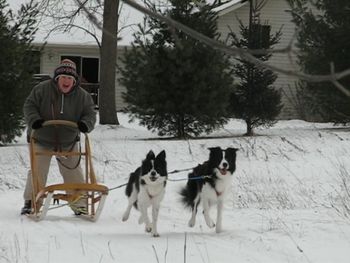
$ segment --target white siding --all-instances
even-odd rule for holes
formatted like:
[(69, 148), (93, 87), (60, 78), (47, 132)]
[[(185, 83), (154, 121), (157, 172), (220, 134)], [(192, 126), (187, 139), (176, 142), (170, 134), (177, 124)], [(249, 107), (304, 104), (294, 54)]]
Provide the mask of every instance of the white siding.
[[(126, 88), (120, 84), (119, 83), (118, 79), (122, 76), (117, 68), (116, 81), (116, 93), (117, 109), (118, 111), (123, 109), (123, 108), (127, 106), (122, 97), (122, 95), (125, 91), (126, 93)], [(121, 61), (118, 57), (122, 57), (125, 51), (124, 47), (118, 49), (117, 57), (118, 55), (117, 62), (118, 60), (117, 64), (120, 65), (121, 65)]]
[[(278, 31), (282, 26), (282, 32), (281, 41), (274, 47), (277, 49), (287, 47), (291, 40), (293, 40), (295, 29), (294, 25), (291, 21), (291, 15), (285, 10), (289, 10), (289, 6), (285, 0), (269, 0), (262, 10), (261, 9), (260, 19), (263, 24), (267, 21), (270, 26), (271, 24), (271, 33)], [(282, 102), (285, 104), (279, 117), (281, 119), (291, 119), (299, 117), (296, 112), (295, 107), (290, 103), (289, 99), (293, 96), (291, 92), (294, 88), (294, 84), (297, 79), (293, 77), (278, 73), (278, 78), (274, 84), (276, 88), (282, 88)], [(222, 34), (222, 39), (226, 39), (226, 37), (229, 32), (229, 27), (237, 34), (239, 35), (239, 25), (237, 18), (241, 20), (245, 26), (248, 24), (249, 14), (249, 4), (248, 4), (234, 11), (221, 16), (219, 18), (218, 24), (219, 30)], [(299, 68), (294, 61), (294, 55), (291, 61), (289, 54), (275, 54), (269, 61), (269, 63), (280, 68), (290, 70)]]

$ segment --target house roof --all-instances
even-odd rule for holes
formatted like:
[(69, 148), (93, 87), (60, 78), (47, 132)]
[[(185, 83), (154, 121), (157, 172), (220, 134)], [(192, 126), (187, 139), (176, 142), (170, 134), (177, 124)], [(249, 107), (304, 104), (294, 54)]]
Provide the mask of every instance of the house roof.
[[(58, 23), (57, 20), (44, 15), (38, 23), (38, 30), (35, 37), (34, 42), (38, 44), (46, 42), (51, 45), (57, 44), (62, 45), (97, 46), (96, 39), (90, 34), (77, 27), (81, 26), (88, 29), (101, 41), (102, 32), (90, 23), (82, 11), (73, 21), (76, 26), (71, 28), (68, 30), (62, 23)], [(119, 27), (120, 31), (117, 36), (121, 39), (118, 42), (118, 46), (129, 46), (133, 39), (133, 34), (137, 28), (137, 24), (143, 21), (144, 14), (120, 1), (120, 8)], [(245, 4), (247, 0), (221, 0), (222, 5), (218, 6), (214, 10), (218, 12), (219, 16), (235, 10)], [(55, 2), (55, 6), (45, 9), (48, 10), (54, 8), (57, 10), (67, 11), (76, 10), (77, 5), (74, 0), (63, 0)], [(12, 10), (19, 10), (21, 4), (28, 2), (30, 0), (12, 0), (8, 2)], [(102, 21), (102, 15), (96, 12), (96, 17)], [(207, 2), (212, 4), (216, 0), (207, 0)], [(61, 29), (53, 32), (49, 32), (58, 27)], [(143, 4), (143, 0), (134, 0), (141, 4)], [(152, 0), (156, 2), (161, 0)]]
[(214, 7), (214, 11), (218, 12), (219, 17), (220, 16), (223, 15), (240, 8), (241, 7), (247, 4), (248, 1), (246, 0), (230, 0), (232, 1), (228, 1), (219, 6), (215, 8)]

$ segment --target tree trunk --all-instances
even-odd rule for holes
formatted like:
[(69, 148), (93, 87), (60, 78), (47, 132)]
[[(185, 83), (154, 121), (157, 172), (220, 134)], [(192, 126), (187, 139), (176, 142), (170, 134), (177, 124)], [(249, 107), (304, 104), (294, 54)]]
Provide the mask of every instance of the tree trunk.
[(245, 136), (253, 136), (254, 134), (254, 133), (251, 121), (250, 120), (246, 120), (247, 129), (247, 133), (246, 131)]
[[(249, 29), (248, 44), (248, 48), (251, 49), (253, 45), (253, 38), (252, 34), (253, 34), (252, 28), (253, 22), (253, 0), (249, 0), (250, 5), (249, 18)], [(250, 102), (252, 99), (252, 95), (253, 75), (253, 66), (250, 62), (248, 65), (247, 79), (248, 89), (248, 93), (247, 100)], [(250, 118), (250, 116), (249, 116), (245, 118), (245, 121), (247, 125), (247, 130), (245, 135), (247, 136), (251, 136), (253, 135), (253, 131), (252, 124)]]
[(104, 3), (103, 22), (102, 43), (100, 52), (101, 56), (100, 81), (99, 106), (100, 120), (100, 124), (119, 124), (116, 108), (116, 88), (115, 84), (116, 78), (117, 46), (118, 13), (119, 0), (105, 0)]
[(182, 139), (184, 139), (186, 137), (184, 123), (184, 116), (181, 114), (179, 114), (175, 117), (177, 117), (176, 124), (177, 122), (177, 138)]

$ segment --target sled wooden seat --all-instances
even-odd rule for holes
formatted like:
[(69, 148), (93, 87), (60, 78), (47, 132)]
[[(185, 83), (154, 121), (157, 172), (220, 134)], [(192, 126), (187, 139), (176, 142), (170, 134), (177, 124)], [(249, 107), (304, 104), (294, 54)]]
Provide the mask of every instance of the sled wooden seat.
[[(51, 151), (47, 150), (43, 151), (37, 151), (36, 146), (37, 142), (35, 138), (35, 130), (33, 130), (31, 135), (30, 144), (30, 156), (32, 176), (31, 180), (33, 188), (32, 207), (32, 213), (28, 216), (37, 221), (44, 219), (52, 204), (52, 201), (64, 201), (66, 205), (58, 205), (52, 208), (58, 208), (66, 206), (73, 206), (75, 201), (82, 199), (86, 202), (87, 214), (78, 216), (95, 222), (99, 217), (103, 208), (105, 200), (109, 190), (106, 186), (97, 183), (93, 167), (89, 140), (88, 135), (84, 132), (85, 138), (84, 150), (76, 151)], [(60, 156), (82, 156), (85, 161), (85, 183), (64, 183), (45, 186), (40, 182), (37, 169), (37, 155)], [(77, 124), (73, 122), (62, 120), (52, 120), (43, 122), (43, 130), (45, 126), (56, 125), (62, 125), (71, 127), (77, 129)]]

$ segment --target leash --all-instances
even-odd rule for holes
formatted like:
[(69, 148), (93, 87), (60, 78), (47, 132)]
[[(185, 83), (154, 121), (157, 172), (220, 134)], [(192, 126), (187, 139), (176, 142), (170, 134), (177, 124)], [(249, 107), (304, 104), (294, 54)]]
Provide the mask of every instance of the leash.
[[(212, 176), (210, 175), (206, 175), (202, 176), (198, 176), (189, 178), (169, 179), (169, 178), (166, 180), (174, 182), (178, 181), (191, 180), (197, 180), (202, 179), (209, 178)], [(127, 183), (124, 183), (119, 185), (108, 189), (109, 192), (114, 190), (118, 189), (127, 185)], [(176, 170), (172, 171), (167, 174), (169, 174), (180, 173), (178, 172), (187, 171), (192, 169), (194, 168), (186, 168), (188, 169)]]
[[(185, 178), (173, 179), (168, 178), (167, 181), (175, 182), (178, 181), (193, 180), (197, 180), (201, 179), (210, 178), (213, 176), (209, 175), (205, 175), (203, 176), (198, 176), (189, 178)], [(122, 184), (112, 188), (109, 188), (108, 191), (112, 191), (118, 189), (127, 185), (127, 183), (123, 183), (125, 184)]]
[(211, 178), (211, 175), (205, 175), (203, 176), (199, 176), (188, 178), (171, 179), (168, 178), (168, 181), (176, 182), (177, 181), (192, 180), (196, 180), (208, 178)]
[[(203, 179), (211, 176), (199, 176), (197, 177), (188, 178), (176, 179), (166, 179), (169, 181), (179, 181), (188, 180)], [(182, 169), (178, 170), (174, 170), (170, 172), (168, 172), (168, 174), (172, 174), (181, 172), (191, 170), (195, 167), (193, 167), (191, 168)], [(127, 185), (127, 183), (124, 183), (122, 184), (108, 189), (108, 191), (112, 191), (118, 189)]]
[(190, 168), (182, 169), (178, 170), (174, 170), (170, 172), (168, 172), (168, 174), (172, 174), (181, 172), (191, 170), (195, 168), (196, 167), (194, 167)]
[[(169, 179), (169, 178), (166, 180), (174, 182), (178, 181), (193, 180), (197, 180), (202, 179), (209, 178), (212, 176), (210, 175), (202, 175), (204, 176), (199, 176), (188, 178), (189, 177), (177, 179)], [(177, 170), (174, 170), (170, 172), (168, 172), (168, 174), (172, 174), (181, 172), (191, 170), (192, 170), (196, 167), (193, 167), (189, 168)]]
[(112, 188), (108, 188), (108, 191), (111, 191), (122, 187), (127, 185), (127, 183), (123, 183), (125, 184), (122, 184)]

